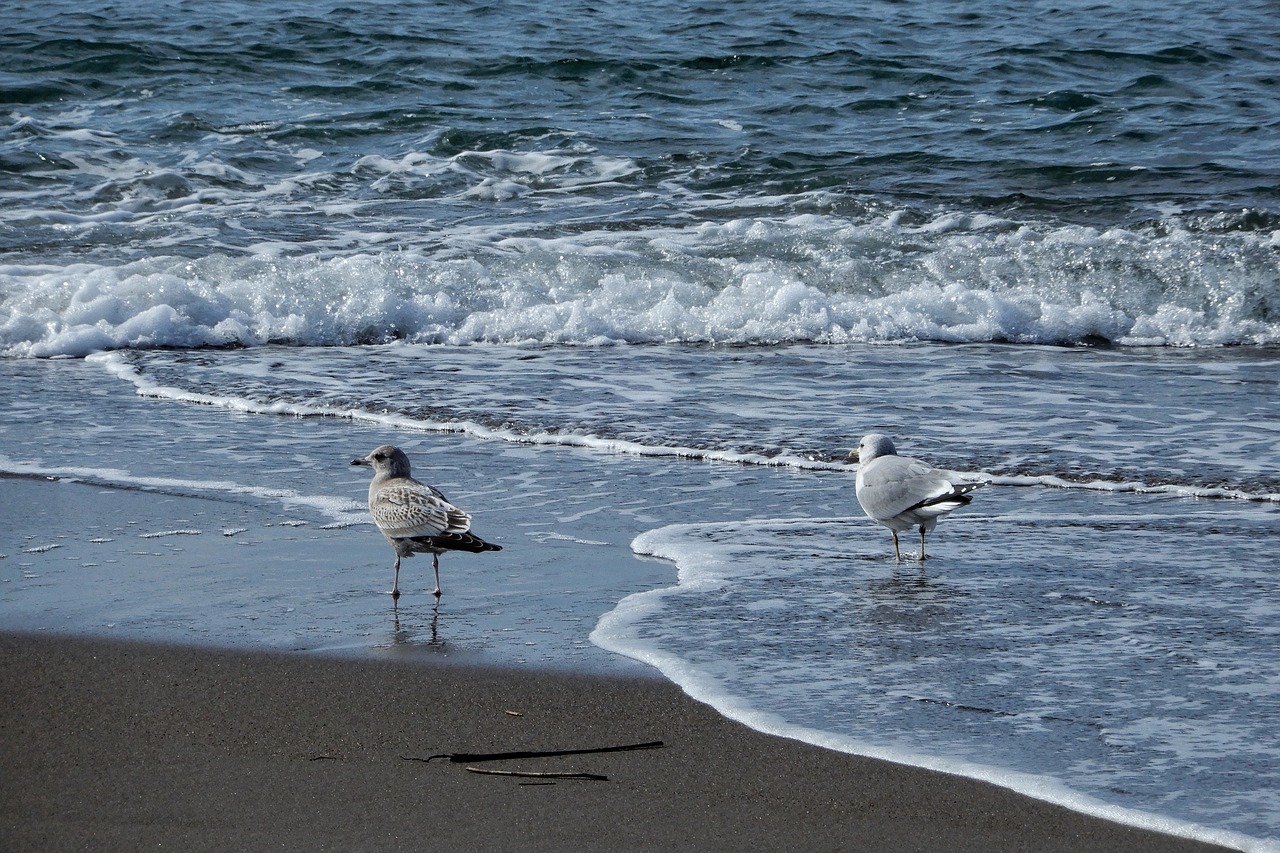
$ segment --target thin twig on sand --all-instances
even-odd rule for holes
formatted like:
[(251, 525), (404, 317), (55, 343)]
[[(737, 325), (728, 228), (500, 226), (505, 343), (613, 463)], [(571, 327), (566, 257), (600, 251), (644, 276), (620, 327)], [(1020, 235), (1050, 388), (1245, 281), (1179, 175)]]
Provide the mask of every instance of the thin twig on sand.
[(550, 779), (573, 779), (599, 781), (608, 781), (608, 777), (600, 774), (573, 772), (550, 772), (514, 771), (487, 769), (475, 767), (465, 767), (468, 772), (486, 775), (490, 775), (525, 778)]
[(432, 755), (425, 759), (406, 756), (402, 756), (402, 760), (412, 760), (429, 762), (436, 759), (446, 759), (453, 763), (471, 763), (500, 760), (537, 758), (604, 753), (659, 748), (665, 746), (661, 740), (639, 743), (596, 748), (542, 751), (517, 751), (490, 753), (460, 753)]

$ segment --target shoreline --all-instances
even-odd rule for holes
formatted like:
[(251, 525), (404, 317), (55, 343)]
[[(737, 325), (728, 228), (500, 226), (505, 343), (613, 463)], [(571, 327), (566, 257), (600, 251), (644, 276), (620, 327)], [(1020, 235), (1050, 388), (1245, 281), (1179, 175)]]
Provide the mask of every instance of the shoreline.
[[(7, 703), (0, 729), (0, 845), (8, 849), (123, 850), (180, 845), (188, 849), (412, 849), (422, 846), (460, 848), (683, 850), (688, 849), (1166, 851), (1229, 849), (1095, 818), (971, 779), (845, 754), (757, 732), (726, 718), (660, 679), (420, 662), (400, 663), (5, 632), (0, 634), (0, 685)], [(411, 760), (444, 753), (597, 748), (659, 740), (659, 749), (490, 762), (495, 770), (604, 774), (608, 781), (482, 776), (450, 762)]]

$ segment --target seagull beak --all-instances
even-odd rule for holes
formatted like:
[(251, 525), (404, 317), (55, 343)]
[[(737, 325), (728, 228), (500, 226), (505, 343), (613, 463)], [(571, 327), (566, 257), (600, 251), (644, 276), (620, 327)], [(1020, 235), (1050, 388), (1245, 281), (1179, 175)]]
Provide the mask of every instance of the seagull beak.
[(354, 466), (366, 466), (371, 464), (367, 458), (358, 458), (352, 460), (350, 464)]
[(860, 461), (858, 448), (855, 448), (848, 452), (847, 461), (855, 463)]

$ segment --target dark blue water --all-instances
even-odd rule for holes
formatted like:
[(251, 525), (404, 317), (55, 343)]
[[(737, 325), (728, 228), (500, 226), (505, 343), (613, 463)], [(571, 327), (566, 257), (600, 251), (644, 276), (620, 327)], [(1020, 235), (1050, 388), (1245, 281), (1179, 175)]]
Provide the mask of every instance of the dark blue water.
[[(1131, 3), (861, 3), (847, 10), (817, 2), (457, 3), (139, 2), (94, 10), (56, 0), (11, 11), (0, 26), (0, 100), (7, 115), (0, 164), (6, 207), (0, 246), (26, 260), (135, 255), (149, 246), (198, 257), (213, 243), (245, 251), (259, 241), (321, 242), (335, 252), (362, 230), (415, 231), (427, 245), (442, 223), (467, 222), (537, 233), (811, 212), (853, 217), (889, 209), (929, 221), (941, 210), (1061, 223), (1266, 232), (1280, 227), (1280, 26), (1273, 4)], [(529, 153), (565, 159), (515, 180), (491, 152)], [(377, 164), (413, 156), (423, 168), (387, 172)], [(493, 197), (468, 192), (488, 180)]]

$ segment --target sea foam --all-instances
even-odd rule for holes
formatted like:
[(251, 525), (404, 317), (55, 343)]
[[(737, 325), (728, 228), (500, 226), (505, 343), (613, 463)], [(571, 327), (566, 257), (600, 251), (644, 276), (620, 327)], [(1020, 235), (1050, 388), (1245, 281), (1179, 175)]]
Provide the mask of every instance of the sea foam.
[(1280, 344), (1275, 305), (1280, 299), (1280, 263), (1259, 234), (1102, 231), (1075, 226), (1044, 229), (987, 217), (947, 216), (909, 225), (896, 215), (864, 223), (807, 214), (787, 220), (745, 220), (639, 232), (615, 231), (535, 238), (454, 233), (448, 241), (478, 241), (428, 254), (411, 252), (279, 255), (275, 246), (250, 256), (160, 257), (117, 263), (0, 267), (0, 353), (24, 357), (82, 356), (99, 350), (124, 348), (254, 346), (272, 342), (321, 347), (404, 340), (419, 343), (549, 343), (579, 345), (682, 342), (742, 344), (922, 341), (1205, 346)]

